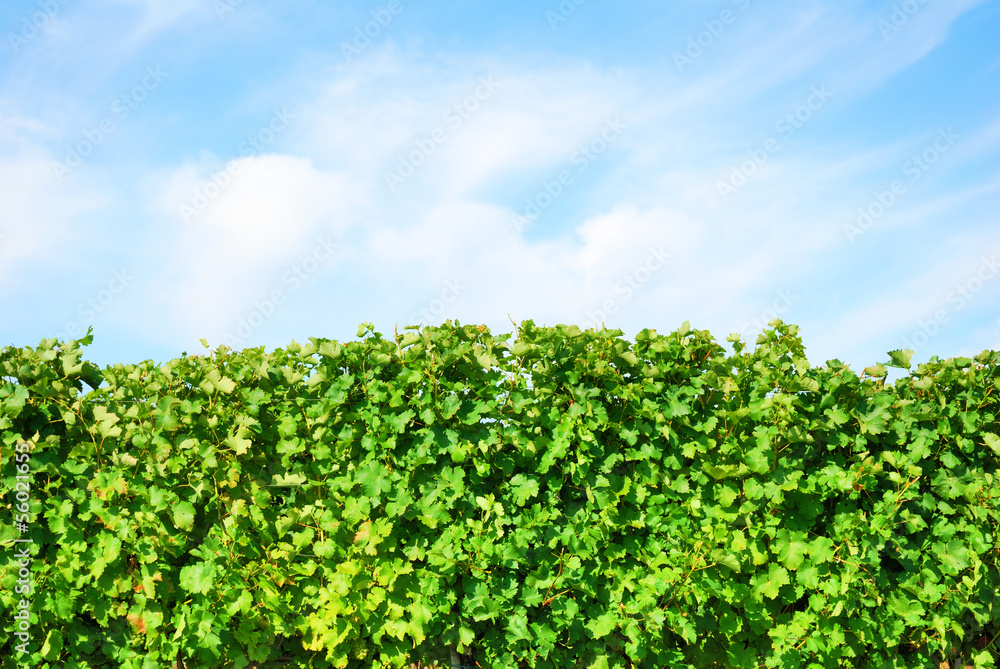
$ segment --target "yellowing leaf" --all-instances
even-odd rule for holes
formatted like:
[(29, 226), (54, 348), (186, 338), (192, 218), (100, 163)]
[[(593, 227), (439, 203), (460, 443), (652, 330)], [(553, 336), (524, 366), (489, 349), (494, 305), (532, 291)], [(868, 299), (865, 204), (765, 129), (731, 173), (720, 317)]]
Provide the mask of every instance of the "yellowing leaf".
[(732, 535), (731, 547), (733, 551), (741, 552), (747, 549), (747, 543), (743, 530), (736, 530)]
[(174, 505), (170, 510), (174, 524), (180, 529), (190, 531), (193, 527), (194, 521), (196, 513), (193, 505), (185, 501), (181, 501)]
[(365, 521), (359, 528), (354, 537), (354, 543), (365, 541), (370, 537), (371, 533), (371, 528), (372, 524), (371, 521)]

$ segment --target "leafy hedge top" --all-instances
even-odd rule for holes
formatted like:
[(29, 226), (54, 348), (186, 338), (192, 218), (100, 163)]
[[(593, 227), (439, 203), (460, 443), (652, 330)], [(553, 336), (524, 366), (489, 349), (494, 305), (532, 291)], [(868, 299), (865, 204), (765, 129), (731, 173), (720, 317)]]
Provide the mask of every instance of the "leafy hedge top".
[[(46, 636), (34, 659), (69, 667), (82, 658), (113, 657), (117, 667), (187, 655), (211, 664), (266, 659), (280, 637), (299, 641), (281, 651), (313, 666), (359, 666), (369, 645), (380, 662), (396, 665), (448, 645), (472, 652), (484, 666), (510, 666), (527, 659), (539, 666), (765, 666), (924, 667), (933, 653), (999, 621), (997, 560), (1000, 352), (929, 362), (887, 387), (885, 365), (909, 368), (910, 351), (897, 351), (859, 376), (837, 360), (811, 368), (795, 327), (774, 320), (751, 351), (734, 335), (731, 356), (706, 332), (683, 327), (667, 336), (643, 329), (630, 344), (619, 331), (537, 327), (526, 320), (514, 338), (451, 322), (386, 338), (364, 324), (355, 343), (316, 339), (275, 351), (218, 349), (208, 355), (98, 369), (83, 359), (81, 342), (44, 341), (36, 348), (5, 348), (0, 358), (0, 424), (5, 464), (18, 444), (31, 440), (35, 494), (46, 502), (33, 534), (36, 581), (46, 584), (33, 609)], [(13, 610), (15, 567), (1, 573), (3, 607)], [(7, 659), (15, 640), (0, 630), (0, 650)], [(2, 471), (5, 499), (14, 488), (14, 470)], [(3, 527), (0, 543), (9, 547), (16, 531)]]

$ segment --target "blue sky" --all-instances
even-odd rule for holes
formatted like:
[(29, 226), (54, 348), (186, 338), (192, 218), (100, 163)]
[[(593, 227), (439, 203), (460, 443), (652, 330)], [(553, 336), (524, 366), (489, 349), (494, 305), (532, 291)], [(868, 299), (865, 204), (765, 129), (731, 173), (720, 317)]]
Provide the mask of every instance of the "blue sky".
[(352, 341), (363, 321), (387, 335), (409, 324), (438, 324), (449, 318), (509, 333), (515, 322), (619, 327), (629, 339), (646, 327), (667, 333), (687, 321), (722, 342), (735, 331), (751, 341), (771, 317), (798, 324), (813, 364), (837, 358), (857, 369), (886, 360), (890, 349), (913, 348), (915, 363), (1000, 347), (1000, 2), (979, 0), (762, 3), (757, 0), (654, 2), (284, 2), (258, 0), (15, 0), (3, 4), (0, 105), (0, 345), (35, 345), (45, 337), (74, 338), (94, 326), (90, 357), (99, 364), (168, 359), (212, 345), (278, 347), (313, 336)]

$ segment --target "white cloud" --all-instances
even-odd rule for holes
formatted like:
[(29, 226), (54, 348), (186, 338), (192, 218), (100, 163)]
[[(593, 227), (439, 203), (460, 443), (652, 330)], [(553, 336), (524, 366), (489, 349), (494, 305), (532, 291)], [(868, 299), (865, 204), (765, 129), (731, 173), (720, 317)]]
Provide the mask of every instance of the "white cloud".
[(83, 215), (105, 206), (108, 201), (106, 197), (72, 184), (60, 185), (53, 178), (52, 159), (41, 151), (25, 148), (9, 158), (0, 158), (0, 199), (3, 203), (3, 217), (0, 221), (0, 232), (6, 236), (0, 241), (0, 286), (10, 286), (14, 269), (32, 266), (35, 273), (45, 271), (44, 265), (59, 265), (59, 257), (68, 252), (81, 250), (80, 241), (85, 242), (85, 234), (73, 225)]
[[(466, 197), (470, 191), (497, 178), (509, 178), (528, 164), (539, 170), (564, 166), (579, 143), (589, 140), (636, 90), (607, 74), (585, 69), (518, 70), (513, 64), (498, 65), (482, 59), (443, 68), (409, 62), (389, 45), (372, 51), (372, 58), (337, 67), (327, 87), (303, 114), (311, 131), (301, 146), (340, 166), (349, 158), (352, 173), (370, 175), (380, 197), (394, 197), (383, 175), (396, 171), (416, 152), (421, 163), (396, 191), (402, 196), (416, 189), (411, 182), (438, 189), (442, 197)], [(432, 141), (436, 130), (442, 141)]]
[[(0, 142), (15, 145), (19, 156), (0, 161), (7, 238), (0, 243), (0, 274), (28, 257), (70, 258), (66, 247), (83, 237), (87, 212), (128, 195), (136, 202), (133, 225), (148, 235), (148, 246), (135, 256), (150, 279), (115, 303), (122, 320), (135, 322), (136, 338), (173, 341), (224, 334), (253, 300), (280, 284), (283, 271), (308, 253), (318, 235), (335, 234), (351, 248), (349, 263), (327, 267), (311, 284), (337, 300), (336, 319), (364, 313), (402, 320), (440, 295), (443, 281), (457, 279), (465, 287), (444, 316), (504, 327), (507, 314), (540, 322), (581, 323), (610, 299), (616, 307), (607, 324), (625, 328), (672, 327), (687, 319), (696, 327), (719, 326), (719, 339), (769, 307), (777, 290), (793, 287), (804, 296), (785, 321), (807, 318), (823, 348), (862, 347), (892, 336), (919, 316), (946, 270), (920, 277), (915, 264), (889, 285), (872, 287), (853, 270), (866, 262), (904, 264), (906, 252), (952, 233), (937, 231), (884, 252), (869, 236), (851, 247), (841, 229), (925, 139), (892, 134), (870, 139), (865, 127), (851, 128), (852, 105), (942, 44), (957, 17), (979, 2), (962, 0), (951, 5), (928, 4), (890, 39), (882, 39), (877, 23), (884, 13), (858, 1), (836, 4), (814, 1), (792, 8), (753, 4), (681, 77), (623, 53), (618, 68), (600, 67), (557, 53), (543, 62), (532, 44), (502, 59), (480, 51), (429, 55), (385, 41), (345, 64), (336, 39), (324, 47), (310, 41), (298, 69), (265, 74), (253, 64), (252, 93), (233, 99), (209, 95), (186, 111), (183, 95), (202, 95), (205, 78), (185, 79), (179, 63), (168, 94), (141, 109), (149, 128), (163, 129), (165, 139), (135, 140), (135, 162), (124, 165), (88, 164), (87, 183), (55, 188), (41, 143), (57, 112), (0, 120)], [(200, 148), (184, 138), (203, 112), (230, 118), (273, 106), (275, 98), (302, 110), (277, 154), (235, 159), (240, 172), (226, 185), (211, 182), (228, 156), (178, 164), (176, 155), (194, 156)], [(118, 37), (94, 53), (141, 55), (143, 62), (170, 62), (156, 37), (213, 15), (210, 4), (186, 0), (114, 0)], [(988, 201), (996, 192), (995, 181), (976, 184), (942, 165), (931, 190), (909, 193), (884, 221), (886, 227), (932, 227), (949, 208), (962, 206), (971, 212), (962, 225), (981, 244), (991, 235)], [(835, 96), (730, 199), (722, 202), (716, 184), (768, 136), (776, 136), (774, 122), (808, 96), (812, 85), (827, 85)], [(513, 216), (563, 170), (575, 179), (524, 235), (513, 228)], [(573, 152), (617, 116), (629, 127), (584, 173), (572, 161)], [(947, 157), (960, 168), (989, 155), (1000, 134), (995, 125), (972, 131)], [(383, 176), (422, 147), (438, 128), (445, 132), (394, 193)], [(74, 85), (87, 90), (130, 60), (103, 56)], [(316, 328), (320, 318), (297, 305), (280, 332)], [(75, 135), (81, 112), (54, 96), (52, 86), (37, 104), (70, 115)], [(493, 77), (498, 87), (462, 116), (454, 107), (475, 95), (483, 77)], [(804, 298), (807, 290), (841, 300), (837, 316)], [(646, 273), (651, 247), (672, 254), (667, 264)], [(201, 212), (182, 217), (181, 204), (197, 208), (196, 192), (210, 201)], [(401, 44), (428, 44), (407, 39), (403, 19), (392, 27)], [(85, 42), (98, 33), (78, 30), (74, 38)], [(43, 89), (25, 74), (24, 91)], [(629, 276), (643, 285), (617, 290)], [(81, 102), (104, 113), (104, 100)], [(69, 44), (60, 59), (83, 47)]]
[(237, 159), (231, 183), (214, 197), (203, 211), (184, 221), (179, 207), (195, 201), (194, 192), (213, 194), (211, 179), (194, 180), (191, 166), (180, 167), (172, 177), (165, 179), (165, 192), (159, 199), (161, 220), (172, 222), (172, 232), (157, 236), (156, 244), (166, 244), (169, 250), (156, 253), (170, 260), (153, 288), (167, 303), (166, 313), (180, 332), (216, 333), (227, 326), (249, 298), (259, 292), (269, 292), (284, 269), (309, 252), (316, 238), (336, 237), (338, 244), (358, 220), (356, 188), (347, 177), (315, 168), (308, 159), (269, 154)]

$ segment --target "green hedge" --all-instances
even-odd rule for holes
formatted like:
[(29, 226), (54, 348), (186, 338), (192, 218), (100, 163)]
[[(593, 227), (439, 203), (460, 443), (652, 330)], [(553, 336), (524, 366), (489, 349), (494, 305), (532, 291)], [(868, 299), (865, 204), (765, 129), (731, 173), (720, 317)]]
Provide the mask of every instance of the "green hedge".
[[(897, 351), (859, 376), (837, 360), (811, 368), (795, 326), (773, 321), (751, 351), (734, 335), (731, 356), (706, 332), (684, 327), (666, 336), (646, 329), (628, 343), (619, 331), (537, 327), (527, 320), (513, 336), (451, 322), (384, 338), (367, 324), (349, 344), (317, 338), (276, 351), (220, 349), (171, 361), (97, 368), (84, 360), (81, 341), (2, 350), (0, 364), (3, 502), (25, 531), (2, 525), (0, 666), (160, 668), (182, 659), (190, 667), (372, 667), (459, 658), (483, 667), (782, 667), (923, 668), (960, 655), (979, 667), (994, 667), (1000, 633), (999, 353), (929, 362), (888, 386), (885, 365), (909, 369), (910, 351)], [(21, 600), (28, 605), (27, 640), (17, 636)], [(32, 592), (18, 594), (25, 573)]]

